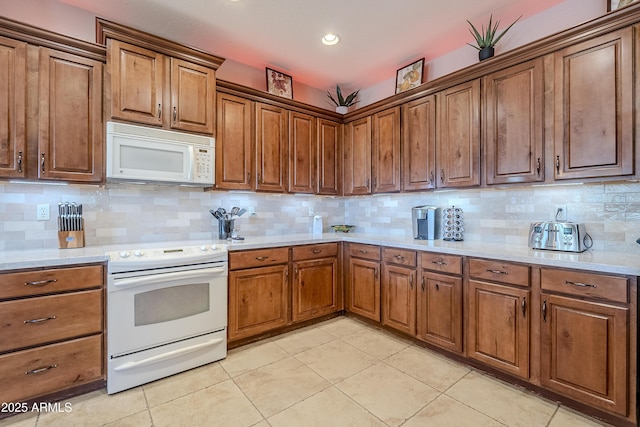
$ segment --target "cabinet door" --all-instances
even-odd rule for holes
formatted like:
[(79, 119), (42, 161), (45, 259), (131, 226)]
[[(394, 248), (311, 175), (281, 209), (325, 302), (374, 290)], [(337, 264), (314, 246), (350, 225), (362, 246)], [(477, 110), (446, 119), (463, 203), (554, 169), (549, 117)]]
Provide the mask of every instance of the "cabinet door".
[(228, 337), (230, 341), (255, 335), (286, 325), (288, 321), (288, 265), (273, 266), (233, 271), (229, 273)]
[(480, 82), (478, 79), (445, 90), (438, 94), (438, 156), (437, 160), (438, 168), (438, 188), (476, 186), (480, 184), (480, 155), (479, 151), (480, 139), (479, 109), (480, 105)]
[(285, 192), (287, 179), (287, 112), (283, 108), (275, 107), (266, 104), (256, 103), (256, 171), (257, 177), (256, 190), (262, 191)]
[(627, 415), (628, 365), (629, 340), (628, 309), (605, 304), (586, 301), (542, 293), (541, 350), (541, 384), (561, 394), (593, 406), (625, 416)]
[(463, 349), (462, 332), (462, 278), (454, 277), (423, 271), (422, 275), (417, 307), (417, 335), (419, 339), (449, 350), (461, 353)]
[(416, 315), (416, 274), (414, 269), (387, 265), (385, 264), (383, 268), (382, 289), (382, 324), (389, 326), (411, 335), (415, 335), (416, 327), (415, 323)]
[(39, 69), (39, 150), (38, 157), (40, 164), (38, 168), (39, 178), (86, 182), (102, 182), (104, 174), (103, 154), (104, 150), (102, 110), (102, 96), (103, 64), (97, 61), (45, 48), (40, 48)]
[(317, 168), (318, 172), (317, 177), (317, 194), (326, 195), (340, 195), (341, 189), (341, 169), (342, 125), (336, 122), (330, 121), (323, 119), (318, 119), (317, 156)]
[(337, 265), (337, 258), (334, 258), (300, 261), (293, 263), (293, 271), (294, 273), (292, 299), (292, 320), (295, 322), (311, 319), (337, 311), (337, 274), (338, 270)]
[(252, 169), (252, 140), (252, 102), (246, 99), (222, 93), (217, 93), (217, 107), (216, 158), (216, 188), (230, 190), (253, 190)]
[(415, 191), (435, 188), (435, 177), (436, 115), (435, 96), (431, 95), (403, 105), (401, 118), (402, 122), (402, 150), (403, 160), (402, 167), (403, 175), (402, 190), (407, 191)]
[(619, 176), (633, 174), (633, 113), (634, 109), (633, 98), (632, 28), (626, 28), (567, 48), (555, 53), (554, 59), (555, 65), (555, 179)]
[(371, 117), (369, 116), (345, 125), (344, 158), (345, 158), (344, 169), (344, 191), (345, 195), (354, 195), (371, 194)]
[(372, 188), (374, 193), (392, 192), (400, 192), (400, 107), (396, 107), (376, 114), (372, 117), (373, 123), (373, 145), (372, 166), (373, 184)]
[(26, 106), (25, 102), (27, 77), (26, 58), (26, 43), (0, 37), (0, 177), (26, 177), (26, 166), (25, 162), (26, 156)]
[(347, 309), (352, 312), (379, 322), (380, 320), (380, 264), (377, 262), (359, 259), (351, 257), (349, 266), (348, 283), (348, 292)]
[(484, 118), (486, 143), (486, 184), (498, 184), (522, 182), (535, 182), (544, 180), (543, 167), (544, 163), (543, 150), (543, 102), (544, 90), (542, 57), (535, 60), (499, 71), (484, 77), (483, 88), (485, 95), (485, 114)]
[(506, 372), (525, 379), (529, 379), (529, 338), (530, 330), (529, 313), (530, 291), (511, 287), (470, 280), (468, 284), (468, 356)]
[(215, 78), (215, 70), (182, 60), (171, 58), (171, 111), (170, 128), (175, 129), (210, 134), (214, 134)]
[(159, 126), (163, 125), (163, 108), (164, 56), (156, 52), (108, 38), (107, 45), (107, 62), (110, 66), (111, 92), (111, 117), (119, 119)]
[(292, 111), (289, 115), (289, 178), (288, 191), (298, 193), (314, 193), (316, 185), (316, 118), (312, 116)]

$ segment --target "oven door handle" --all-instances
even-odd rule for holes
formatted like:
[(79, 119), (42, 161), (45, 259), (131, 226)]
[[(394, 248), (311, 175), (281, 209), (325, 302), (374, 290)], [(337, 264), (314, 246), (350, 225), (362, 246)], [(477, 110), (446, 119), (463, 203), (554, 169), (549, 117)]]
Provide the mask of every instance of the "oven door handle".
[(129, 362), (114, 368), (116, 372), (129, 370), (150, 365), (156, 363), (178, 357), (210, 347), (217, 345), (225, 341), (225, 338), (216, 338), (209, 341), (202, 343), (164, 353), (141, 360)]
[(221, 267), (216, 267), (197, 270), (167, 273), (157, 274), (127, 278), (114, 279), (113, 286), (118, 289), (124, 289), (137, 286), (142, 286), (148, 284), (154, 284), (163, 283), (180, 280), (188, 280), (201, 277), (205, 277), (215, 275), (220, 276), (220, 274), (226, 272), (226, 266), (219, 266)]

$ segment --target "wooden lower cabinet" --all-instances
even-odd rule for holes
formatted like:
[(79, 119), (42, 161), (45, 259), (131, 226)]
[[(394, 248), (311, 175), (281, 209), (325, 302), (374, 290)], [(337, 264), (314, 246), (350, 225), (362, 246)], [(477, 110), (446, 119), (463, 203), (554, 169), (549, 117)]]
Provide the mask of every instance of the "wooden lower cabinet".
[(417, 301), (417, 337), (422, 340), (454, 352), (461, 353), (463, 349), (463, 323), (462, 278), (449, 276), (426, 271), (423, 271)]
[(63, 392), (70, 396), (78, 392), (71, 389), (104, 381), (104, 324), (103, 307), (104, 265), (86, 265), (85, 266), (24, 270), (0, 273), (0, 282), (3, 286), (0, 298), (0, 321), (2, 336), (0, 343), (0, 402), (19, 402), (39, 398), (46, 401), (48, 395)]
[(373, 320), (380, 321), (380, 266), (379, 262), (357, 259), (351, 259), (349, 267), (349, 272), (350, 294), (348, 301), (348, 310), (355, 313)]
[(230, 271), (229, 278), (228, 335), (229, 341), (256, 335), (278, 327), (285, 326), (288, 322), (289, 293), (288, 278), (288, 264), (279, 265)]
[(530, 329), (529, 312), (530, 290), (518, 288), (474, 280), (469, 280), (467, 290), (468, 321), (467, 352), (468, 356), (503, 371), (525, 379), (529, 379), (529, 369), (530, 355), (529, 351)]
[[(339, 307), (338, 282), (338, 272), (337, 243), (325, 245), (317, 245), (302, 247), (302, 252), (307, 248), (311, 248), (311, 256), (315, 251), (318, 255), (322, 255), (322, 247), (327, 248), (331, 257), (296, 261), (293, 262), (292, 309), (292, 321), (297, 322), (311, 319), (338, 311)], [(294, 261), (297, 255), (297, 247), (292, 250)]]
[(543, 294), (543, 319), (541, 325), (542, 348), (541, 353), (541, 379), (542, 385), (561, 394), (584, 402), (592, 406), (627, 416), (628, 366), (628, 309), (601, 303), (586, 301), (560, 296)]
[(413, 251), (391, 248), (383, 248), (382, 301), (381, 320), (383, 324), (410, 335), (415, 335), (416, 327), (416, 296), (417, 280), (416, 276), (417, 254)]

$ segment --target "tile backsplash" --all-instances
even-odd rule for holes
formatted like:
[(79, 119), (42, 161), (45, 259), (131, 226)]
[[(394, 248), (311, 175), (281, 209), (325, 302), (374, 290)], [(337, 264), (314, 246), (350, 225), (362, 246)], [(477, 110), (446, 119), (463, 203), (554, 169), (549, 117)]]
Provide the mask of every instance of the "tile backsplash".
[[(323, 216), (325, 233), (330, 231), (329, 224), (354, 224), (359, 232), (412, 236), (411, 207), (420, 205), (457, 206), (464, 210), (465, 240), (526, 244), (529, 222), (554, 219), (555, 205), (566, 205), (568, 221), (585, 223), (587, 231), (593, 238), (595, 250), (640, 250), (635, 241), (640, 235), (640, 182), (508, 187), (482, 189), (454, 190), (353, 197), (337, 197), (239, 192), (205, 192), (198, 188), (161, 185), (109, 184), (103, 186), (5, 182), (0, 184), (0, 250), (36, 249), (57, 248), (57, 203), (62, 202), (75, 202), (84, 204), (86, 246), (161, 241), (217, 239), (218, 224), (208, 211), (221, 206), (228, 210), (234, 206), (255, 208), (256, 216), (245, 215), (235, 222), (240, 234), (247, 237), (310, 232), (312, 219), (310, 212)], [(51, 205), (51, 221), (36, 221), (36, 204)]]

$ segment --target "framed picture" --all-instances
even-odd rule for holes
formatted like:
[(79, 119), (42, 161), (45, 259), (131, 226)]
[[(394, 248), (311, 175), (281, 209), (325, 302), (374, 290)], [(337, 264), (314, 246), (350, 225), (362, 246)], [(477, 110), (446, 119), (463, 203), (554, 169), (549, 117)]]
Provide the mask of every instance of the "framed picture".
[(608, 11), (612, 11), (629, 5), (636, 2), (638, 0), (607, 0)]
[(292, 77), (288, 75), (278, 71), (266, 67), (266, 71), (267, 89), (268, 93), (290, 99), (293, 99)]
[(402, 68), (397, 71), (396, 86), (396, 94), (416, 87), (422, 84), (422, 80), (424, 63), (424, 57)]

